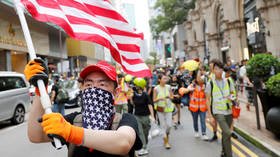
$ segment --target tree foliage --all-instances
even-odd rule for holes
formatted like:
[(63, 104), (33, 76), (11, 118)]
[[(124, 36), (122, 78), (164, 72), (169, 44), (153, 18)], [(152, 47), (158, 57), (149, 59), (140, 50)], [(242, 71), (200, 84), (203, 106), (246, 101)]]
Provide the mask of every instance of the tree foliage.
[(153, 37), (156, 38), (160, 33), (169, 30), (167, 29), (172, 29), (175, 25), (182, 24), (186, 19), (189, 10), (194, 8), (195, 6), (195, 1), (197, 0), (157, 0), (156, 5), (155, 3), (154, 9), (160, 13), (154, 18), (150, 20), (150, 25), (153, 33)]
[(145, 63), (147, 64), (151, 64), (155, 65), (159, 63), (159, 58), (158, 60), (157, 53), (155, 52), (150, 52), (150, 56), (152, 56), (146, 60)]

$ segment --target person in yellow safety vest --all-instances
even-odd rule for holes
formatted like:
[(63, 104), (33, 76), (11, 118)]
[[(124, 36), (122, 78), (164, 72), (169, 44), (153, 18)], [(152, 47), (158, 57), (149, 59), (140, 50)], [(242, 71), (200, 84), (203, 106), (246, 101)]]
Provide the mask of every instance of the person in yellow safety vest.
[(232, 132), (230, 128), (233, 120), (232, 115), (232, 96), (234, 96), (230, 93), (233, 93), (235, 89), (232, 83), (231, 86), (226, 79), (222, 77), (223, 71), (224, 73), (223, 65), (221, 61), (218, 61), (214, 63), (214, 70), (215, 78), (214, 78), (207, 83), (206, 90), (207, 104), (208, 108), (212, 108), (212, 114), (210, 111), (208, 112), (211, 120), (214, 118), (216, 119), (222, 131), (222, 152), (221, 156), (224, 157), (232, 157), (231, 138), (231, 136)]
[[(209, 66), (210, 72), (208, 76), (208, 80), (210, 81), (215, 78), (214, 71), (214, 63), (218, 62), (220, 60), (216, 59), (212, 59), (209, 63)], [(211, 125), (213, 129), (213, 137), (208, 141), (212, 142), (216, 140), (217, 140), (217, 121), (213, 118), (210, 122)], [(212, 108), (209, 108), (209, 112), (210, 110), (212, 114)]]
[(154, 106), (158, 116), (160, 122), (161, 128), (163, 128), (165, 130), (164, 139), (164, 145), (166, 149), (170, 149), (171, 147), (169, 143), (169, 136), (172, 125), (172, 113), (174, 109), (174, 105), (171, 100), (172, 98), (173, 100), (173, 93), (172, 93), (170, 85), (167, 85), (166, 82), (168, 81), (168, 77), (165, 75), (161, 74), (158, 76), (159, 84), (154, 88), (153, 95)]
[(193, 119), (193, 125), (195, 133), (195, 137), (199, 137), (198, 128), (198, 115), (200, 118), (200, 123), (202, 135), (201, 138), (203, 140), (208, 140), (208, 138), (206, 135), (206, 121), (205, 123), (207, 107), (206, 102), (206, 98), (204, 90), (205, 90), (205, 85), (203, 80), (201, 76), (201, 72), (199, 70), (196, 77), (195, 83), (194, 83), (188, 86), (192, 86), (194, 89), (190, 96), (190, 100), (189, 109), (191, 112)]
[[(229, 84), (230, 82), (230, 85), (233, 85), (235, 89), (231, 94), (235, 97), (233, 98), (237, 98), (237, 94), (236, 90), (237, 92), (236, 88), (235, 83), (231, 76), (232, 71), (231, 70), (230, 68), (226, 67), (224, 68), (225, 74), (225, 76), (228, 81)], [(234, 120), (231, 126), (232, 134), (231, 136), (236, 139), (239, 137), (233, 132), (234, 128)]]
[(125, 76), (121, 73), (117, 75), (118, 79), (118, 86), (116, 90), (116, 94), (114, 103), (115, 105), (116, 112), (121, 114), (129, 112), (128, 111), (128, 95), (127, 95), (129, 91), (128, 85), (125, 82), (124, 77)]

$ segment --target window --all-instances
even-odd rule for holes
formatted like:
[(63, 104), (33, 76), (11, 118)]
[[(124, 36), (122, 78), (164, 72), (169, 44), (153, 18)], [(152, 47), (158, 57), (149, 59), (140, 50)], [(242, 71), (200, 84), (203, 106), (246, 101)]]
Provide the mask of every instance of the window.
[(19, 77), (0, 77), (0, 91), (4, 91), (13, 89), (22, 88), (26, 87), (26, 85), (23, 79)]

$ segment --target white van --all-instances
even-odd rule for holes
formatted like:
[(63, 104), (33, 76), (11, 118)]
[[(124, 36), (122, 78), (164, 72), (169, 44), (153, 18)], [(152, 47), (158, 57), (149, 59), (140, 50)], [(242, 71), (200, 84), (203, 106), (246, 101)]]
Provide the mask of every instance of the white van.
[(30, 104), (29, 87), (29, 86), (23, 74), (18, 73), (14, 72), (0, 71), (0, 121), (10, 120), (14, 124), (19, 124), (24, 122), (25, 114), (28, 110)]

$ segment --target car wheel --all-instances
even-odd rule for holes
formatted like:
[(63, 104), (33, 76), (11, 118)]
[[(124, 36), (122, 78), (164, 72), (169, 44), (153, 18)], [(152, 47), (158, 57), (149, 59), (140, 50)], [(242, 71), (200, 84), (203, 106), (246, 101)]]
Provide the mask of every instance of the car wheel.
[(12, 123), (15, 124), (19, 124), (24, 122), (25, 115), (25, 111), (23, 107), (21, 106), (17, 106), (14, 112), (13, 118), (12, 119)]

